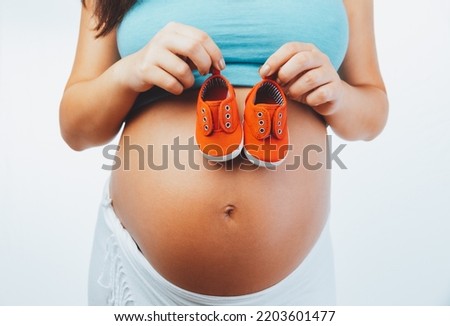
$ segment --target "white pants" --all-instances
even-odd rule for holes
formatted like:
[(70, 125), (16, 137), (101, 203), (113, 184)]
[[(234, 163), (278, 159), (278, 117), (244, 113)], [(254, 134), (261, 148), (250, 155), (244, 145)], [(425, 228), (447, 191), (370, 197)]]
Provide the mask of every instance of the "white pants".
[(303, 262), (289, 275), (278, 283), (262, 291), (250, 294), (237, 296), (214, 296), (199, 294), (185, 290), (171, 283), (160, 275), (151, 265), (142, 254), (128, 232), (123, 228), (112, 207), (109, 195), (109, 182), (107, 182), (104, 189), (103, 199), (99, 211), (89, 273), (88, 305), (254, 305), (288, 305), (293, 306), (316, 305), (335, 305), (335, 294), (334, 263), (329, 228), (327, 224), (317, 242)]

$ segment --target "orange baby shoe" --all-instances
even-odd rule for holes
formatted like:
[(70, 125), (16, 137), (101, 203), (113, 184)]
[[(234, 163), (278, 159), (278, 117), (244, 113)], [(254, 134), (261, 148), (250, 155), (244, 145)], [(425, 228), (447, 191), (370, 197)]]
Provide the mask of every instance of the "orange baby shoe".
[(208, 159), (214, 161), (225, 161), (233, 159), (239, 155), (243, 146), (242, 124), (240, 120), (234, 89), (227, 79), (222, 76), (218, 70), (214, 70), (213, 75), (206, 80), (201, 87), (198, 98), (197, 107), (196, 141), (204, 156)]
[(287, 100), (281, 88), (275, 81), (268, 79), (264, 79), (253, 87), (246, 99), (244, 117), (244, 152), (249, 160), (256, 165), (267, 167), (272, 167), (280, 165), (288, 154), (289, 138), (287, 123)]

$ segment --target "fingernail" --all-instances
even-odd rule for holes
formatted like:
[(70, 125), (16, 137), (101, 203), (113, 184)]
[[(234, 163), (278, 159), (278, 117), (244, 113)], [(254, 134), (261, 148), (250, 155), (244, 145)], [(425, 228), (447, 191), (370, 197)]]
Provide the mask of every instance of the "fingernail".
[(270, 71), (270, 66), (268, 64), (264, 64), (260, 69), (260, 71), (259, 72), (262, 77), (264, 77), (268, 75)]
[(226, 66), (224, 59), (225, 58), (221, 58), (219, 62), (219, 66), (220, 70), (224, 70)]

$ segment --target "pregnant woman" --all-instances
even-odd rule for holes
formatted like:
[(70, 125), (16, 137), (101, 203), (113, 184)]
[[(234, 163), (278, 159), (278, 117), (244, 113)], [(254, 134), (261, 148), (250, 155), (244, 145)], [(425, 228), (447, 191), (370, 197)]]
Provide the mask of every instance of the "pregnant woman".
[[(328, 223), (330, 195), (330, 172), (326, 165), (326, 136), (328, 125), (341, 137), (348, 140), (371, 140), (381, 132), (386, 122), (388, 107), (385, 89), (378, 67), (373, 28), (373, 5), (371, 0), (325, 0), (241, 1), (83, 0), (78, 46), (73, 69), (61, 101), (60, 120), (62, 135), (71, 148), (80, 150), (107, 143), (123, 128), (112, 174), (105, 187), (98, 218), (91, 261), (89, 285), (89, 304), (101, 305), (335, 305), (333, 259)], [(287, 110), (287, 126), (290, 148), (284, 160), (273, 169), (261, 165), (242, 154), (225, 162), (212, 162), (195, 146), (199, 89), (213, 70), (230, 82), (229, 96), (235, 95), (237, 120), (242, 122), (249, 105), (246, 97), (261, 80), (273, 79), (282, 89)]]

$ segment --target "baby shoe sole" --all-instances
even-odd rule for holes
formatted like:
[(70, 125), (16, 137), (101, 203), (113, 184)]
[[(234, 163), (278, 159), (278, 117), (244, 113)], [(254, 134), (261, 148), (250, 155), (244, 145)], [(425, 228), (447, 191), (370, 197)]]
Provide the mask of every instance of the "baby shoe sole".
[(285, 156), (282, 160), (275, 162), (267, 162), (260, 160), (257, 158), (248, 153), (246, 149), (244, 147), (243, 151), (247, 158), (251, 163), (260, 167), (271, 168), (275, 168), (282, 164), (285, 160), (286, 158)]
[(242, 140), (238, 148), (231, 153), (224, 156), (212, 156), (207, 154), (203, 152), (202, 153), (205, 158), (211, 161), (218, 162), (224, 162), (226, 161), (235, 159), (238, 155), (239, 156), (244, 146), (243, 145), (243, 140)]

